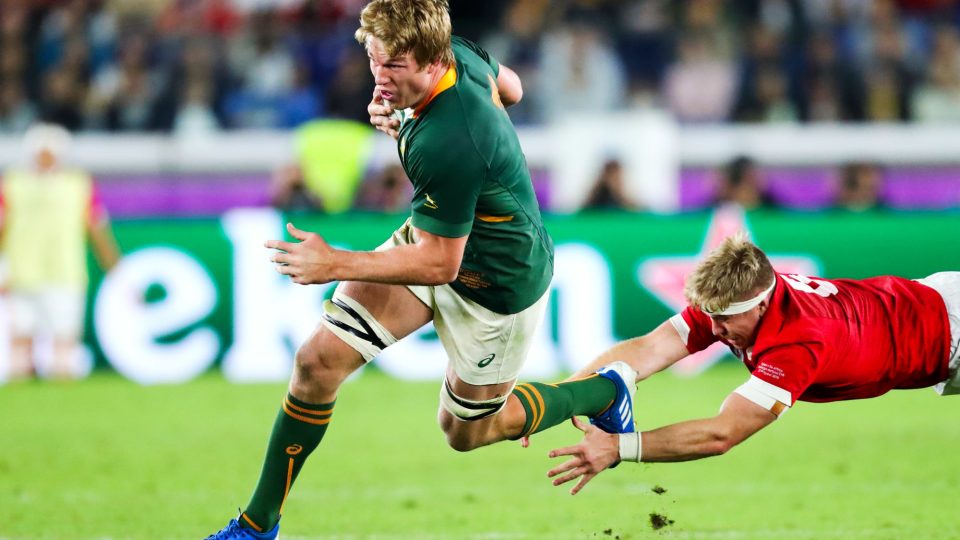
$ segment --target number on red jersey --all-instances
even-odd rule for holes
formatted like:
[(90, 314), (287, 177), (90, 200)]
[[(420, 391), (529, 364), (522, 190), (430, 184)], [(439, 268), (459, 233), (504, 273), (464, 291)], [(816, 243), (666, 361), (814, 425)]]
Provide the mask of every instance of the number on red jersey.
[(795, 274), (782, 274), (781, 276), (788, 285), (795, 290), (808, 293), (812, 293), (825, 298), (838, 293), (838, 288), (832, 283), (828, 281), (816, 279), (812, 279), (806, 276)]

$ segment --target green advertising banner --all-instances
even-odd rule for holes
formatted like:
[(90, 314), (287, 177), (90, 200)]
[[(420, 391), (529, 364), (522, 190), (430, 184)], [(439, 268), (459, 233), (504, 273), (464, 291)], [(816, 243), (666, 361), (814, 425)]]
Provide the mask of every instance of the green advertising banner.
[[(274, 271), (263, 241), (284, 236), (284, 222), (322, 234), (332, 245), (353, 250), (372, 250), (403, 222), (404, 215), (355, 214), (335, 216), (283, 215), (267, 209), (234, 210), (218, 219), (121, 221), (114, 226), (126, 258), (106, 279), (93, 270), (87, 309), (87, 364), (112, 368), (141, 383), (184, 382), (211, 369), (221, 369), (228, 378), (238, 381), (282, 380), (288, 376), (296, 346), (307, 337), (319, 321), (322, 301), (331, 294), (333, 285), (298, 286)], [(558, 248), (551, 306), (522, 377), (548, 377), (574, 370), (617, 341), (647, 332), (683, 307), (683, 278), (703, 254), (727, 235), (743, 230), (769, 254), (778, 271), (820, 276), (857, 278), (885, 274), (919, 278), (941, 270), (960, 270), (960, 213), (795, 213), (725, 209), (712, 212), (667, 216), (626, 213), (606, 213), (551, 216), (545, 220)], [(446, 360), (433, 331), (427, 327), (383, 353), (373, 364), (393, 376), (409, 379), (440, 379)], [(710, 349), (676, 367), (683, 372), (695, 374), (724, 356), (723, 350)]]

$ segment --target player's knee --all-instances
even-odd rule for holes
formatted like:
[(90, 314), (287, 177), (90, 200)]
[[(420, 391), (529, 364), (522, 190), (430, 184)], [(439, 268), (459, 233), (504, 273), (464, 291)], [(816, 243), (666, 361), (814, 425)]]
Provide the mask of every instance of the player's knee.
[(480, 447), (481, 445), (478, 441), (467, 438), (448, 435), (447, 438), (448, 445), (454, 450), (458, 452), (468, 452)]
[(313, 387), (327, 387), (335, 390), (352, 372), (351, 364), (338, 357), (338, 355), (313, 342), (308, 342), (299, 348), (295, 356), (295, 381)]
[(454, 390), (446, 378), (440, 392), (439, 425), (446, 435), (448, 444), (455, 450), (465, 452), (504, 438), (497, 433), (496, 417), (503, 410), (509, 395), (499, 396), (492, 398), (478, 400), (459, 395)]
[(454, 450), (460, 452), (468, 452), (484, 445), (484, 441), (479, 435), (476, 430), (475, 425), (469, 425), (455, 419), (441, 411), (440, 416), (440, 425), (446, 437), (447, 444)]

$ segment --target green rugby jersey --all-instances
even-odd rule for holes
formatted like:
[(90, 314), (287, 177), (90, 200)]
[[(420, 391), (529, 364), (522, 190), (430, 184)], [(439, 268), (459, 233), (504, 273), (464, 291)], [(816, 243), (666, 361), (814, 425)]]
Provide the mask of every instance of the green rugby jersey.
[(446, 74), (438, 87), (441, 91), (414, 115), (405, 119), (401, 127), (398, 146), (403, 166), (414, 187), (412, 222), (415, 227), (440, 236), (458, 238), (469, 234), (458, 278), (450, 285), (460, 294), (495, 312), (509, 314), (520, 312), (534, 303), (547, 290), (553, 274), (553, 243), (543, 225), (524, 156), (515, 130), (500, 101), (496, 83), (500, 65), (486, 51), (470, 41), (454, 36), (452, 42), (456, 65)]

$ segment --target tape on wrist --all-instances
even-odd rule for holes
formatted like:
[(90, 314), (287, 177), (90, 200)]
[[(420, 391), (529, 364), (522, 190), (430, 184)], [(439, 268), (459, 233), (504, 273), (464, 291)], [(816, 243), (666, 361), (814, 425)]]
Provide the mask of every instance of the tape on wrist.
[(638, 431), (634, 433), (627, 433), (619, 434), (619, 453), (621, 461), (640, 462), (642, 456), (641, 435)]

